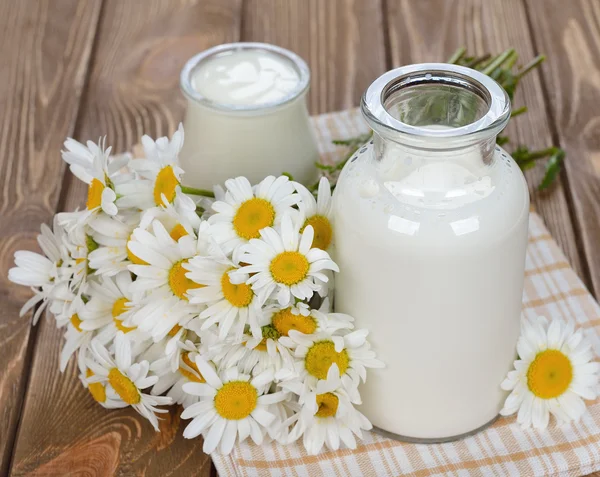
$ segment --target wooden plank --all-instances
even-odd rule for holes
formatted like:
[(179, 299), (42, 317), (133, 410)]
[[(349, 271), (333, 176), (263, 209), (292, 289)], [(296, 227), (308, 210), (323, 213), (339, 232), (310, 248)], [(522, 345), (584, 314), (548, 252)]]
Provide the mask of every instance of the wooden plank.
[(386, 70), (386, 65), (381, 1), (363, 0), (334, 0), (325, 2), (320, 0), (296, 0), (283, 2), (279, 0), (247, 0), (244, 5), (242, 36), (243, 41), (260, 41), (276, 44), (294, 51), (306, 60), (311, 70), (312, 79), (308, 102), (311, 115), (358, 106), (361, 95), (371, 82)]
[(550, 60), (543, 67), (543, 75), (546, 86), (546, 94), (558, 136), (567, 153), (565, 167), (578, 229), (581, 235), (582, 247), (591, 277), (592, 290), (596, 297), (600, 297), (600, 190), (600, 117), (597, 106), (600, 102), (600, 4), (594, 0), (573, 0), (568, 2), (553, 0), (541, 3), (530, 1), (526, 2), (536, 48), (547, 53)]
[[(182, 117), (185, 103), (179, 91), (179, 73), (185, 61), (194, 54), (216, 44), (236, 40), (239, 34), (240, 2), (235, 0), (177, 1), (172, 0), (129, 2), (111, 0), (105, 2), (101, 19), (89, 85), (78, 121), (76, 137), (83, 140), (108, 133), (108, 143), (114, 145), (116, 151), (128, 150), (139, 141), (141, 134), (164, 135), (173, 130)], [(67, 473), (101, 475), (198, 475), (207, 476), (210, 472), (210, 459), (202, 453), (202, 439), (187, 440), (182, 437), (183, 424), (174, 410), (161, 425), (162, 433), (155, 433), (150, 425), (132, 409), (106, 411), (95, 403), (78, 381), (76, 365), (72, 362), (63, 375), (57, 370), (62, 334), (53, 324), (44, 323), (39, 330), (38, 345), (35, 350), (29, 388), (14, 453), (13, 475), (63, 475)], [(75, 179), (68, 181), (64, 208), (69, 211), (84, 203), (85, 191), (80, 182)], [(57, 167), (60, 158), (57, 153), (55, 159), (47, 161), (48, 167)], [(59, 143), (52, 148), (58, 153)]]
[(3, 304), (0, 308), (0, 370), (0, 475), (7, 475), (13, 443), (22, 407), (22, 400), (28, 373), (34, 333), (30, 332), (30, 318), (19, 318), (19, 309), (32, 294), (27, 288), (8, 283), (7, 270), (13, 266), (13, 253), (19, 249), (40, 250), (35, 240), (41, 222), (49, 222), (57, 204), (64, 168), (58, 159), (62, 138), (72, 132), (86, 75), (91, 48), (99, 13), (100, 1), (79, 2), (75, 0), (21, 0), (17, 2), (0, 2), (0, 101), (2, 113), (0, 117), (0, 207), (0, 300)]
[[(466, 46), (472, 54), (496, 53), (513, 46), (520, 54), (523, 62), (530, 61), (536, 53), (531, 41), (526, 13), (521, 0), (486, 1), (472, 0), (462, 0), (450, 2), (442, 0), (425, 0), (415, 1), (404, 0), (388, 2), (388, 20), (393, 66), (417, 62), (444, 61), (460, 46)], [(539, 192), (536, 188), (543, 175), (544, 166), (540, 164), (526, 173), (533, 205), (542, 216), (548, 228), (563, 250), (576, 272), (585, 279), (585, 270), (581, 262), (565, 192), (566, 183), (558, 183), (548, 192)], [(535, 72), (526, 77), (520, 86), (515, 99), (515, 106), (527, 106), (530, 112), (511, 121), (507, 131), (514, 145), (506, 147), (509, 151), (519, 143), (538, 149), (550, 146), (553, 142), (550, 126), (551, 120), (544, 96), (539, 74)], [(550, 64), (559, 65), (558, 54), (544, 47), (549, 55)], [(545, 18), (547, 6), (537, 2), (539, 16)], [(554, 37), (554, 29), (546, 28), (548, 37)], [(567, 3), (555, 0), (556, 7)], [(575, 154), (569, 154), (575, 160)], [(600, 252), (597, 256), (600, 264)]]

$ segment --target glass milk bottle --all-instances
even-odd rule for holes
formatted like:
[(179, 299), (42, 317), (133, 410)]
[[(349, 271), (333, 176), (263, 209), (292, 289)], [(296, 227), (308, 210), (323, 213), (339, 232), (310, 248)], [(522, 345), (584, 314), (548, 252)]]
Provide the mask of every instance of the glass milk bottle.
[(309, 86), (310, 74), (307, 65), (300, 57), (285, 49), (263, 43), (234, 43), (214, 47), (190, 59), (181, 73), (181, 87), (189, 103), (184, 121), (185, 139), (180, 158), (185, 174), (185, 184), (193, 187), (209, 189), (231, 177), (246, 176), (253, 184), (270, 175), (291, 174), (296, 181), (310, 183), (315, 177), (315, 163), (318, 159), (318, 152), (306, 105), (306, 95)]
[(469, 68), (444, 64), (420, 64), (395, 69), (378, 78), (363, 95), (361, 109), (374, 133), (372, 141), (356, 152), (342, 172), (334, 196), (335, 257), (341, 271), (336, 277), (335, 310), (355, 316), (357, 327), (370, 329), (369, 340), (387, 368), (371, 370), (362, 390), (363, 412), (377, 428), (401, 439), (431, 442), (450, 440), (478, 430), (496, 418), (506, 396), (499, 386), (516, 356), (516, 344), (519, 332), (528, 226), (529, 196), (524, 176), (512, 158), (495, 142), (510, 118), (510, 102), (504, 90), (490, 77)]

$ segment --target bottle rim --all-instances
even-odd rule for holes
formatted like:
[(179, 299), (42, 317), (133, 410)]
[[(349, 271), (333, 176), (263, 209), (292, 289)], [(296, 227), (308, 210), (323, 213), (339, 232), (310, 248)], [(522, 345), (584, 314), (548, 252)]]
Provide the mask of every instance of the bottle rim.
[[(284, 48), (265, 43), (255, 42), (235, 42), (216, 46), (206, 50), (194, 56), (187, 61), (180, 74), (180, 87), (184, 95), (190, 100), (215, 110), (232, 113), (264, 113), (282, 107), (294, 101), (301, 96), (308, 90), (310, 82), (310, 71), (305, 61), (298, 55)], [(277, 100), (255, 105), (228, 104), (212, 100), (198, 92), (193, 86), (192, 81), (194, 73), (201, 63), (216, 57), (228, 55), (241, 50), (260, 50), (267, 51), (281, 57), (290, 62), (297, 72), (299, 80), (295, 88), (286, 95)]]
[[(499, 83), (490, 77), (476, 70), (463, 66), (441, 63), (424, 63), (405, 66), (386, 72), (374, 81), (364, 93), (361, 102), (361, 110), (365, 118), (373, 130), (380, 135), (392, 140), (429, 148), (460, 146), (495, 136), (504, 129), (510, 118), (511, 108), (509, 96)], [(424, 84), (447, 85), (467, 89), (485, 101), (488, 110), (478, 119), (463, 126), (445, 129), (434, 129), (407, 124), (392, 116), (385, 105), (389, 98), (402, 89)]]

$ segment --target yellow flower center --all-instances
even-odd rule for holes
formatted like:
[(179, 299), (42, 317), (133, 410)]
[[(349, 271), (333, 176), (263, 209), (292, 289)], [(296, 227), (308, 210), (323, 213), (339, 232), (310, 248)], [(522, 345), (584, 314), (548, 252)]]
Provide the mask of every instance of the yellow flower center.
[(328, 248), (331, 243), (333, 232), (331, 224), (327, 217), (320, 215), (314, 215), (306, 220), (301, 230), (302, 233), (306, 227), (306, 226), (311, 225), (314, 231), (314, 237), (312, 245), (313, 248), (318, 248), (324, 250)]
[(335, 351), (335, 347), (333, 341), (322, 341), (315, 342), (307, 352), (305, 359), (305, 367), (308, 373), (322, 380), (326, 379), (329, 369), (333, 363), (337, 364), (340, 372), (340, 376), (346, 372), (349, 364), (349, 357), (346, 349), (343, 350), (339, 353)]
[(102, 193), (105, 187), (105, 185), (98, 179), (94, 178), (90, 183), (88, 189), (87, 201), (86, 202), (86, 209), (91, 210), (101, 206), (101, 201)]
[(174, 337), (179, 331), (181, 329), (181, 325), (175, 325), (168, 333), (168, 334), (170, 337)]
[(188, 235), (189, 235), (187, 231), (181, 224), (176, 224), (173, 228), (170, 233), (171, 238), (173, 238), (173, 240), (177, 241), (182, 237)]
[(247, 240), (254, 238), (258, 238), (260, 235), (259, 231), (264, 228), (272, 226), (275, 219), (275, 212), (274, 208), (270, 202), (261, 198), (252, 198), (242, 203), (233, 219), (233, 226), (238, 236), (245, 238)]
[(71, 316), (70, 321), (73, 326), (78, 332), (82, 332), (82, 330), (80, 326), (82, 322), (83, 321), (79, 318), (78, 314), (75, 314)]
[(272, 276), (275, 281), (289, 286), (299, 283), (307, 276), (309, 268), (309, 263), (305, 256), (298, 252), (287, 251), (279, 254), (272, 260), (269, 268)]
[(204, 287), (205, 285), (198, 284), (186, 277), (188, 270), (183, 267), (183, 264), (187, 263), (188, 259), (185, 259), (175, 263), (169, 272), (168, 278), (168, 282), (173, 294), (183, 300), (188, 300), (187, 295), (188, 290)]
[(242, 381), (232, 381), (224, 384), (222, 388), (218, 390), (214, 398), (215, 408), (220, 416), (228, 420), (238, 420), (243, 419), (250, 415), (256, 407), (258, 396), (256, 389), (248, 382)]
[(172, 166), (169, 165), (161, 169), (157, 175), (155, 182), (153, 193), (155, 204), (158, 206), (163, 206), (162, 195), (163, 193), (170, 204), (174, 201), (176, 193), (176, 187), (180, 184), (173, 170)]
[(139, 391), (133, 382), (116, 368), (112, 368), (109, 372), (108, 378), (110, 384), (123, 401), (130, 405), (139, 403), (141, 399)]
[(119, 316), (125, 312), (128, 308), (127, 303), (128, 303), (128, 299), (124, 297), (121, 297), (114, 302), (112, 309), (112, 314), (113, 318), (115, 318)]
[(201, 373), (200, 373), (196, 364), (189, 356), (189, 352), (184, 352), (181, 356), (181, 361), (184, 363), (180, 365), (179, 369), (180, 373), (184, 376), (189, 380), (193, 382), (202, 383), (206, 382)]
[(259, 351), (266, 352), (267, 350), (267, 345), (266, 343), (267, 339), (265, 338), (263, 338), (260, 342), (254, 349)]
[(529, 390), (537, 397), (543, 399), (550, 399), (555, 398), (563, 394), (568, 388), (573, 378), (573, 370), (571, 362), (567, 356), (560, 351), (552, 349), (548, 349), (537, 354), (530, 366), (527, 372), (527, 382)]
[(337, 411), (339, 402), (339, 398), (335, 394), (328, 392), (329, 393), (319, 394), (316, 397), (316, 401), (318, 405), (318, 409), (315, 416), (323, 418), (336, 416), (335, 415)]
[[(106, 393), (104, 385), (98, 382), (96, 383), (88, 383), (88, 389), (94, 400), (100, 403), (104, 403), (106, 400)], [(93, 376), (94, 374), (89, 368), (86, 372), (86, 376), (89, 377)]]
[(222, 291), (225, 299), (235, 307), (240, 308), (247, 307), (252, 301), (254, 294), (250, 285), (244, 283), (240, 284), (232, 284), (229, 275), (229, 271), (233, 269), (233, 267), (229, 269), (222, 275), (221, 282)]
[(295, 315), (291, 312), (291, 308), (288, 308), (281, 310), (274, 314), (272, 320), (273, 325), (281, 335), (288, 336), (290, 330), (295, 330), (305, 334), (311, 334), (315, 332), (317, 328), (316, 320), (310, 316)]
[(122, 320), (116, 318), (129, 309), (127, 305), (129, 299), (122, 297), (115, 301), (112, 308), (112, 312), (113, 320), (117, 329), (125, 333), (127, 333), (135, 329), (135, 327), (127, 327), (123, 325)]
[(126, 248), (127, 256), (130, 262), (137, 265), (148, 265), (150, 264), (141, 259), (134, 254), (133, 253), (129, 248), (129, 242), (130, 240), (131, 242), (133, 233), (129, 236), (126, 246)]

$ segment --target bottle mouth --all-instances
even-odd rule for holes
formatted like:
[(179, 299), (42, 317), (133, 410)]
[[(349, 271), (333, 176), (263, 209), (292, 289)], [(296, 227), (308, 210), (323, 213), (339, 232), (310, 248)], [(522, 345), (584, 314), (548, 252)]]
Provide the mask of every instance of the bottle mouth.
[[(305, 61), (294, 53), (286, 49), (271, 44), (252, 42), (239, 42), (216, 46), (200, 53), (189, 59), (180, 73), (180, 87), (185, 96), (190, 100), (219, 111), (233, 113), (261, 113), (282, 107), (292, 102), (305, 93), (309, 87), (310, 79), (310, 71)], [(277, 57), (282, 61), (291, 66), (297, 75), (297, 83), (285, 94), (275, 99), (253, 104), (244, 104), (217, 100), (201, 93), (194, 84), (194, 78), (203, 65), (212, 60), (234, 55), (244, 51), (251, 51), (266, 52)]]
[(506, 92), (495, 80), (480, 72), (466, 67), (440, 63), (427, 63), (406, 66), (389, 71), (373, 82), (362, 97), (361, 108), (366, 120), (375, 132), (389, 139), (427, 148), (461, 146), (497, 135), (506, 125), (510, 117), (510, 100)]

